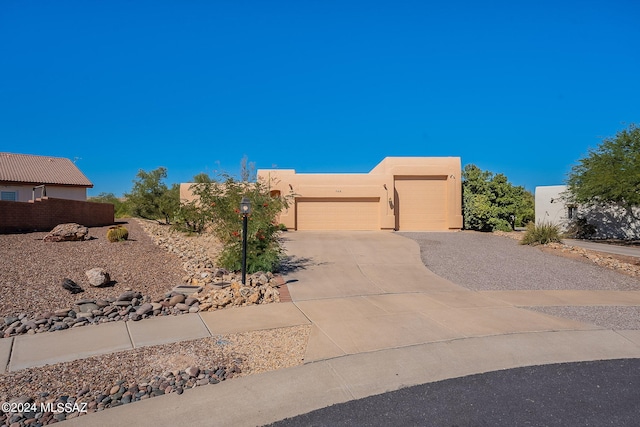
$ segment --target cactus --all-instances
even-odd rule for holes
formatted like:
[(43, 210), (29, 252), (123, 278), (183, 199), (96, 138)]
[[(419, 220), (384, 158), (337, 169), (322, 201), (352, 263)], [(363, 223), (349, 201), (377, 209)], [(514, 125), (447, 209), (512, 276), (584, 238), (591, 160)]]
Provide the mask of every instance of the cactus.
[(128, 239), (128, 231), (125, 227), (118, 225), (119, 226), (110, 227), (107, 232), (107, 238), (109, 242), (114, 242), (123, 241)]

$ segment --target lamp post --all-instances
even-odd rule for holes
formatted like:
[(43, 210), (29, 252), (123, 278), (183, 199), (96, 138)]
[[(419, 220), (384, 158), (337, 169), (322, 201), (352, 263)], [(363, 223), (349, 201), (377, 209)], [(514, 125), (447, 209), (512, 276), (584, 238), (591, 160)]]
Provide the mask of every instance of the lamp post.
[(246, 284), (246, 263), (247, 241), (248, 216), (251, 212), (251, 202), (247, 197), (243, 197), (240, 203), (240, 211), (243, 217), (242, 242), (242, 284)]

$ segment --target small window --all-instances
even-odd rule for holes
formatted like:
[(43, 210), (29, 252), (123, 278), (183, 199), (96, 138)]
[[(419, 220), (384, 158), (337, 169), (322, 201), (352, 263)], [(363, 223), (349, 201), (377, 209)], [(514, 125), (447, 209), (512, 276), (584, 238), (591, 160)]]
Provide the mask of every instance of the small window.
[(0, 200), (5, 201), (17, 201), (17, 192), (13, 191), (3, 191), (1, 192), (0, 193)]
[(575, 206), (568, 206), (568, 211), (567, 213), (568, 219), (574, 219), (577, 213), (577, 207)]

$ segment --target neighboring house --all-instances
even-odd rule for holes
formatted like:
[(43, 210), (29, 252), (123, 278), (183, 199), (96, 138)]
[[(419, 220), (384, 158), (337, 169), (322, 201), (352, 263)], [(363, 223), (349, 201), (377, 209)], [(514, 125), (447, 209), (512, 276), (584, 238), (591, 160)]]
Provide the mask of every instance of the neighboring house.
[(546, 223), (554, 224), (560, 226), (563, 231), (566, 231), (570, 220), (573, 219), (576, 213), (576, 206), (568, 204), (564, 195), (567, 189), (567, 185), (558, 185), (554, 186), (539, 186), (535, 188), (535, 224)]
[(640, 208), (634, 208), (634, 215), (630, 214), (625, 208), (613, 206), (583, 206), (572, 203), (567, 200), (567, 186), (562, 184), (557, 186), (540, 186), (535, 188), (535, 207), (536, 223), (552, 223), (560, 226), (562, 231), (567, 231), (571, 222), (580, 218), (585, 220), (587, 224), (595, 226), (595, 232), (592, 237), (596, 239), (640, 239), (640, 214)]
[(0, 153), (0, 200), (7, 201), (27, 202), (36, 198), (47, 196), (52, 198), (83, 201), (87, 199), (86, 190), (94, 186), (81, 171), (69, 159), (55, 157), (5, 153)]
[[(301, 230), (374, 230), (433, 231), (458, 230), (462, 228), (461, 166), (460, 157), (387, 157), (367, 174), (300, 174), (292, 170), (258, 170), (258, 179), (270, 184), (272, 196), (285, 195), (293, 193), (295, 197), (289, 208), (280, 214), (280, 222), (290, 229)], [(181, 198), (188, 200), (193, 198), (189, 190), (190, 184), (181, 184)]]

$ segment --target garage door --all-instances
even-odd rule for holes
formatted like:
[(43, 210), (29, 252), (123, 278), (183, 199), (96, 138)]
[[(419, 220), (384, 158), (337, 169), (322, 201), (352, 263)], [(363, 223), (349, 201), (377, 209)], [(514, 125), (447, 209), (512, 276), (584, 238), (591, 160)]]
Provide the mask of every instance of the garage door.
[(409, 178), (395, 177), (395, 188), (397, 193), (396, 204), (396, 226), (398, 230), (420, 230), (424, 231), (448, 229), (447, 218), (447, 192), (446, 177), (431, 177)]
[(296, 201), (296, 228), (299, 230), (379, 230), (379, 199), (375, 198), (359, 198), (355, 199), (300, 199)]

